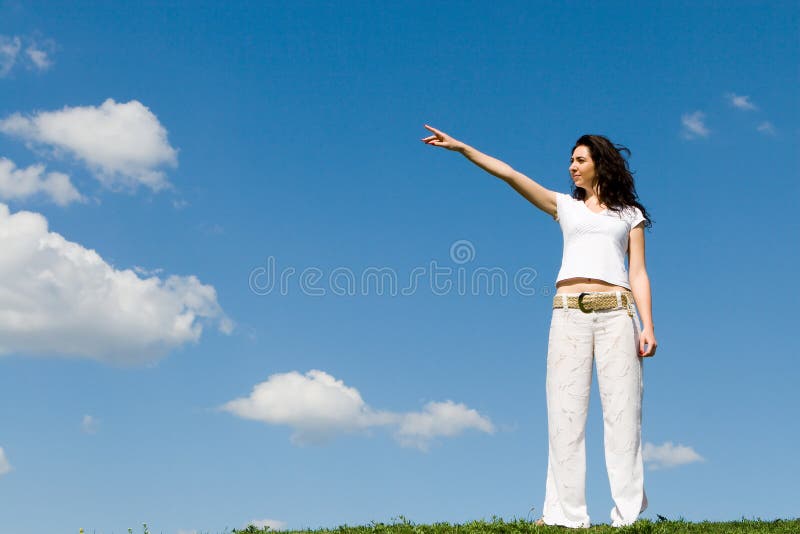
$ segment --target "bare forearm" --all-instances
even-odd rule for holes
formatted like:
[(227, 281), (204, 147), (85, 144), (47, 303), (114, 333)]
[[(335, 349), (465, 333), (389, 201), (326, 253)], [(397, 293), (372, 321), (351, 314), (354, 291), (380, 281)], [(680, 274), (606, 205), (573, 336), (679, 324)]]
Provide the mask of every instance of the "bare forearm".
[(473, 163), (491, 174), (507, 181), (512, 178), (516, 171), (508, 164), (498, 159), (483, 153), (471, 146), (464, 144), (458, 151)]
[(553, 216), (556, 209), (556, 198), (554, 193), (528, 177), (512, 168), (511, 166), (504, 162), (481, 152), (471, 146), (461, 143), (458, 149), (467, 159), (487, 172), (503, 180), (520, 194), (540, 209)]
[(654, 326), (652, 314), (652, 303), (650, 282), (646, 270), (630, 275), (630, 282), (631, 288), (642, 323), (643, 329), (650, 329), (654, 330)]

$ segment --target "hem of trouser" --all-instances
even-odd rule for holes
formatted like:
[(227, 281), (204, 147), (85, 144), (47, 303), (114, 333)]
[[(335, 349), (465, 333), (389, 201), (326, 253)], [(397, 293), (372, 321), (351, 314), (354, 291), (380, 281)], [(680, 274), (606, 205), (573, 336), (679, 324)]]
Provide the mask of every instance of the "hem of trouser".
[(628, 526), (632, 525), (636, 520), (629, 522), (612, 522), (611, 525), (612, 527), (617, 528)]
[(636, 517), (629, 521), (615, 519), (615, 515), (619, 515), (618, 512), (619, 512), (617, 507), (612, 508), (610, 516), (612, 520), (611, 525), (613, 527), (620, 527), (632, 525), (634, 523), (638, 520), (643, 512), (647, 510), (649, 503), (645, 492), (644, 491), (642, 505), (639, 512)]
[(561, 526), (571, 528), (580, 528), (587, 529), (591, 526), (589, 522), (575, 522), (567, 521), (563, 522), (553, 521), (548, 520), (547, 516), (543, 516), (542, 519), (545, 525), (552, 526)]

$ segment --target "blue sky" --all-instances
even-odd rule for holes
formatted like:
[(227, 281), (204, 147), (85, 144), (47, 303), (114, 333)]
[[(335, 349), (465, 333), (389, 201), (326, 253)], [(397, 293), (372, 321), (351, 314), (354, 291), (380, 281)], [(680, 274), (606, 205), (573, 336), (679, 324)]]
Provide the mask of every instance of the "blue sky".
[[(154, 531), (186, 534), (262, 523), (290, 529), (386, 521), (401, 514), (417, 523), (539, 516), (544, 490), (547, 448), (544, 379), (550, 300), (561, 257), (559, 225), (504, 184), (455, 154), (421, 144), (426, 122), (506, 162), (551, 189), (569, 192), (568, 159), (573, 142), (583, 133), (601, 133), (630, 148), (640, 198), (655, 222), (646, 237), (659, 354), (646, 362), (643, 437), (648, 453), (648, 517), (723, 520), (796, 516), (798, 372), (793, 288), (797, 262), (797, 161), (800, 133), (798, 7), (797, 3), (593, 2), (419, 4), (304, 2), (270, 3), (2, 2), (0, 6), (0, 498), (0, 534), (64, 531), (122, 532), (148, 521)], [(587, 436), (589, 511), (593, 522), (607, 522), (611, 502), (603, 457), (600, 405), (594, 384)], [(480, 269), (491, 269), (509, 285), (490, 291)]]

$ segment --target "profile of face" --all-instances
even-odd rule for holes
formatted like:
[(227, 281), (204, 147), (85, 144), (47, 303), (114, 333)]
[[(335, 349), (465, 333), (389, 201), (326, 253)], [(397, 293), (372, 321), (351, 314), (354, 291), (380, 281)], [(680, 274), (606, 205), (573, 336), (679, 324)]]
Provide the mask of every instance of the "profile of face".
[(595, 183), (596, 175), (595, 165), (589, 147), (582, 145), (578, 145), (574, 150), (570, 161), (569, 172), (576, 186), (591, 191)]

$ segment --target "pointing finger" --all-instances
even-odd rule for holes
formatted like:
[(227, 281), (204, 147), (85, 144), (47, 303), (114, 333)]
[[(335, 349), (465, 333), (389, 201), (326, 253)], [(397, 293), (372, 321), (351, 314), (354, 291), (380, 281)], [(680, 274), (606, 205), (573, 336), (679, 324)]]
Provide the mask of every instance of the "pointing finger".
[(442, 132), (426, 124), (427, 125), (424, 125), (425, 128), (437, 134), (438, 135), (442, 135)]

